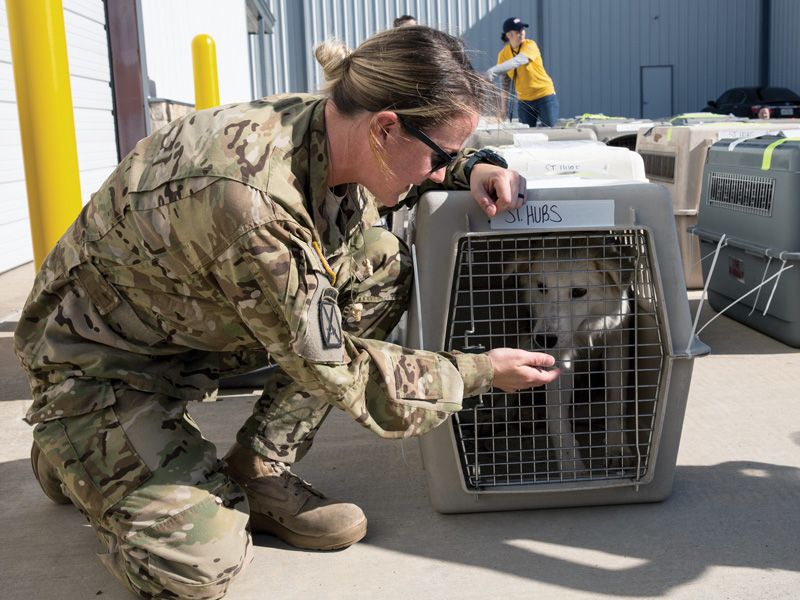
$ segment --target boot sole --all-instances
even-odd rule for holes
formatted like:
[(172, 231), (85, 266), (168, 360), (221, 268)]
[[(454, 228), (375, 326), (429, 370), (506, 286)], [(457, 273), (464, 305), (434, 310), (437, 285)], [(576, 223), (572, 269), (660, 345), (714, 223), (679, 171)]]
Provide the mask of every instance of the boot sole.
[(361, 540), (366, 535), (367, 527), (367, 518), (344, 531), (317, 537), (300, 534), (290, 530), (275, 520), (266, 515), (259, 513), (251, 513), (250, 518), (251, 530), (255, 533), (265, 533), (277, 537), (289, 545), (299, 548), (309, 550), (329, 551), (343, 549)]
[(43, 485), (39, 475), (38, 466), (39, 459), (46, 461), (46, 459), (41, 458), (41, 451), (35, 443), (31, 446), (31, 466), (36, 479), (45, 495), (53, 502), (60, 505), (70, 504), (72, 502), (69, 498), (59, 491), (57, 492), (52, 490), (50, 491)]

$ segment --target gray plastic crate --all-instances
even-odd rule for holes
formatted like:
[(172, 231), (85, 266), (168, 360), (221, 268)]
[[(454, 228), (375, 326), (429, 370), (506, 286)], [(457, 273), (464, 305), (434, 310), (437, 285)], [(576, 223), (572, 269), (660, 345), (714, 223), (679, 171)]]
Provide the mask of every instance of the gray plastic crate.
[(746, 122), (749, 120), (744, 117), (737, 117), (733, 115), (726, 115), (714, 113), (702, 113), (686, 113), (674, 116), (668, 119), (669, 124), (676, 126), (690, 125), (704, 123), (727, 122), (732, 122), (739, 121)]
[[(694, 357), (709, 350), (691, 334), (691, 324), (669, 194), (660, 186), (650, 184), (604, 185), (599, 181), (589, 187), (530, 189), (526, 207), (496, 217), (492, 225), (467, 192), (431, 192), (418, 203), (415, 251), (416, 299), (409, 312), (407, 345), (432, 350), (486, 350), (501, 346), (534, 348), (540, 340), (565, 368), (558, 380), (544, 389), (507, 394), (495, 389), (477, 399), (465, 399), (465, 409), (420, 440), (432, 505), (440, 512), (464, 512), (660, 501), (670, 493)], [(535, 296), (543, 288), (535, 280), (548, 273), (549, 299)]]
[(483, 148), (487, 146), (497, 146), (514, 145), (516, 136), (524, 140), (527, 135), (544, 141), (589, 140), (594, 141), (598, 139), (593, 129), (582, 127), (565, 129), (545, 127), (537, 127), (524, 129), (511, 129), (479, 130), (475, 132), (467, 139), (465, 146), (472, 148)]
[(710, 148), (704, 171), (698, 225), (690, 230), (699, 237), (702, 256), (714, 253), (722, 235), (726, 236), (713, 273), (709, 273), (712, 263), (711, 257), (703, 261), (704, 276), (708, 282), (709, 303), (719, 312), (785, 267), (791, 267), (759, 290), (748, 295), (727, 310), (726, 314), (791, 346), (800, 347), (800, 303), (796, 300), (800, 294), (800, 139), (793, 141), (784, 137), (771, 135), (742, 141), (733, 145), (728, 142), (718, 142)]

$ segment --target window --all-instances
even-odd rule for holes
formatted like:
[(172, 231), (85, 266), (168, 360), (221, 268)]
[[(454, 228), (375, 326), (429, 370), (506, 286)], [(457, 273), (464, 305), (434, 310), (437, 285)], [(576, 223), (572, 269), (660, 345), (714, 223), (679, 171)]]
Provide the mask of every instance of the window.
[(763, 101), (769, 102), (792, 101), (798, 101), (800, 98), (797, 94), (786, 88), (775, 87), (771, 87), (760, 90), (760, 95)]
[(747, 100), (747, 95), (742, 89), (738, 89), (731, 92), (729, 102), (733, 104), (744, 104)]

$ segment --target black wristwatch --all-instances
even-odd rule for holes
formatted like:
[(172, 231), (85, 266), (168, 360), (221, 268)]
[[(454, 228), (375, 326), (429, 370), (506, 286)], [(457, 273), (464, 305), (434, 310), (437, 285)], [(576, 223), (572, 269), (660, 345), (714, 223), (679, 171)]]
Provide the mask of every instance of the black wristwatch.
[(495, 152), (489, 149), (481, 149), (470, 156), (467, 161), (464, 168), (464, 172), (467, 183), (470, 183), (471, 171), (476, 164), (485, 163), (491, 164), (506, 169), (508, 165), (507, 161), (501, 156)]

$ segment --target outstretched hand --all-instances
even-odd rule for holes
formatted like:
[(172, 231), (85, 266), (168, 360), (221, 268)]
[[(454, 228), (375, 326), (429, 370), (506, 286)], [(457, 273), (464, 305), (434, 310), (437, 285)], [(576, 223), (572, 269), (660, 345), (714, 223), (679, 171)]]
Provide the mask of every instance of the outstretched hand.
[(470, 177), (470, 190), (473, 197), (488, 217), (493, 217), (499, 212), (509, 209), (520, 208), (526, 199), (527, 184), (525, 178), (517, 172), (486, 163), (474, 165)]
[(505, 348), (496, 348), (487, 353), (491, 361), (494, 371), (493, 386), (507, 393), (512, 393), (522, 390), (547, 384), (555, 380), (560, 374), (560, 369), (545, 370), (555, 364), (555, 359), (550, 355), (538, 352), (531, 352), (519, 349)]

